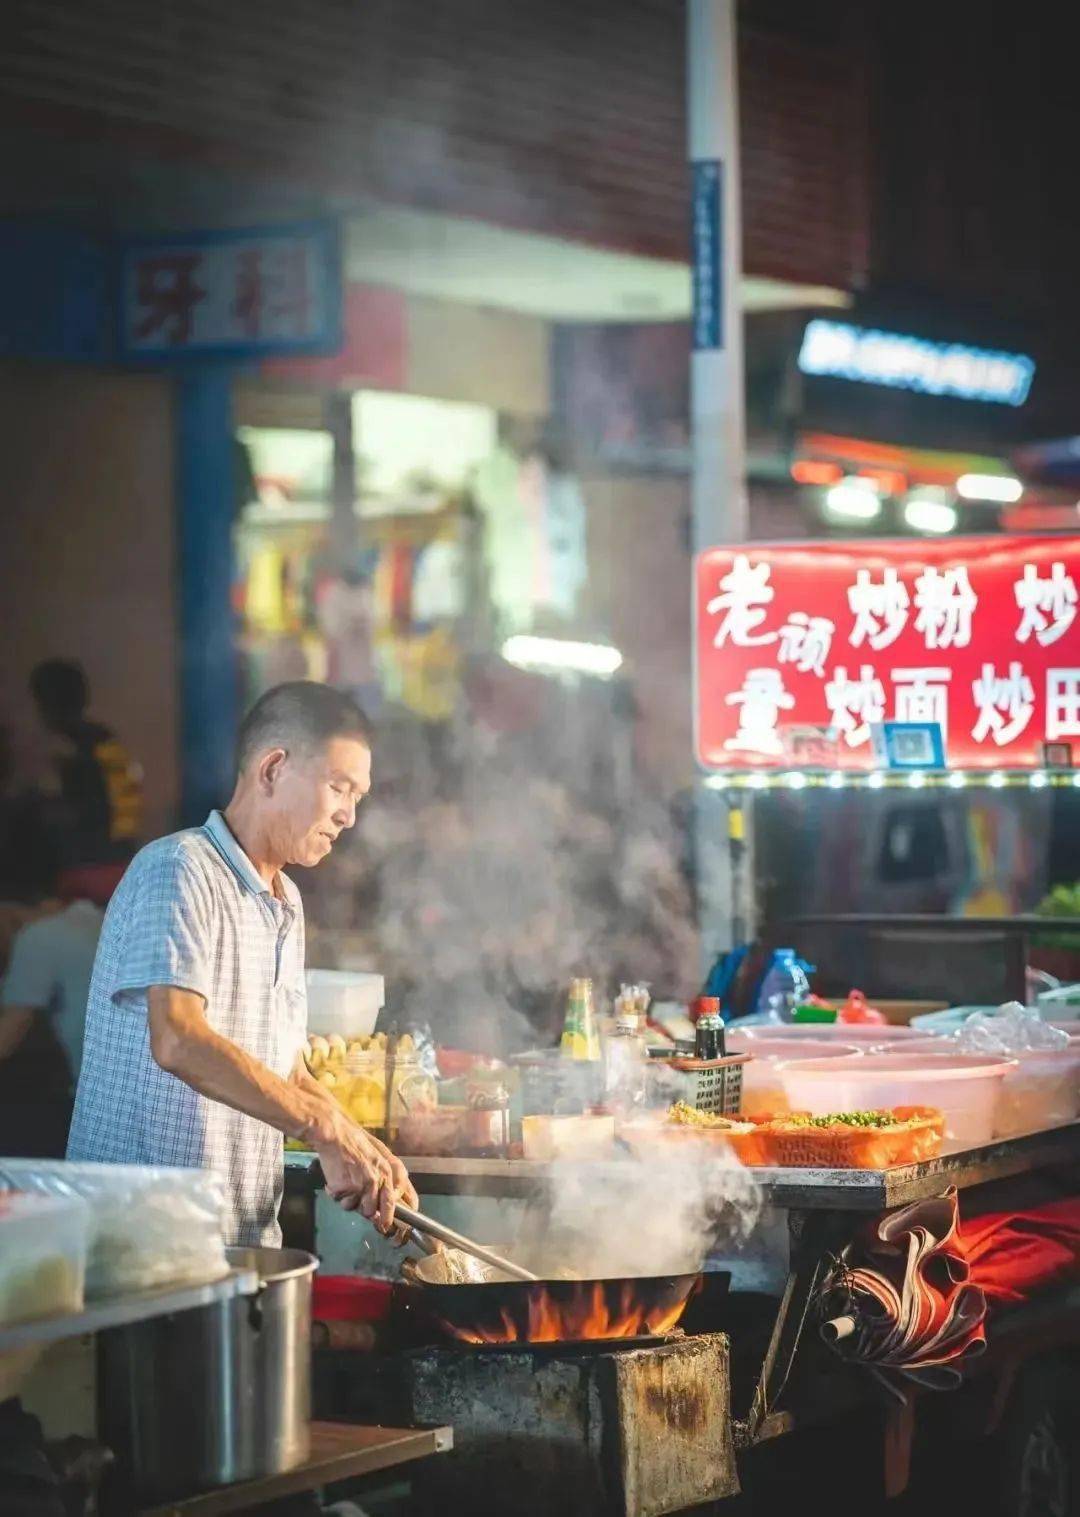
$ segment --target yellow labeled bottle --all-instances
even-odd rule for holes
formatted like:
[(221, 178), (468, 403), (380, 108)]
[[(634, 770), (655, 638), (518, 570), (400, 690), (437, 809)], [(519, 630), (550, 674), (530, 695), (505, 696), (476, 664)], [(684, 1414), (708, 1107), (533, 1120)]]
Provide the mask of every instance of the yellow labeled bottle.
[(596, 1021), (592, 980), (579, 977), (571, 982), (563, 1031), (560, 1045), (563, 1056), (577, 1060), (599, 1060), (601, 1055), (599, 1032)]

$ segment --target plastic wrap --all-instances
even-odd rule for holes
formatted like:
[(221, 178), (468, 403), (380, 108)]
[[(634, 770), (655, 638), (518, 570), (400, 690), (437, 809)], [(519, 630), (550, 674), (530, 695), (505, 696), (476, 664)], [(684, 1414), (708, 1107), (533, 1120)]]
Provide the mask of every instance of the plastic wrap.
[(206, 1170), (0, 1158), (0, 1191), (20, 1191), (85, 1201), (88, 1212), (86, 1295), (88, 1299), (212, 1281), (229, 1273), (222, 1228), (223, 1194), (219, 1178)]
[(15, 1192), (0, 1195), (0, 1326), (81, 1310), (84, 1304), (84, 1288), (90, 1219), (87, 1204), (77, 1197)]

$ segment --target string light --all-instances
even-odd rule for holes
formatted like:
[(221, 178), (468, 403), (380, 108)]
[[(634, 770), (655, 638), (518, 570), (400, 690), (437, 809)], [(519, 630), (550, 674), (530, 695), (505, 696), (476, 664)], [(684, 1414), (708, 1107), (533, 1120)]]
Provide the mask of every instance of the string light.
[(753, 770), (733, 770), (709, 775), (701, 782), (709, 789), (719, 791), (791, 789), (796, 791), (816, 789), (943, 789), (961, 790), (968, 787), (1009, 788), (1019, 786), (1037, 789), (1070, 787), (1080, 789), (1080, 769), (987, 771), (921, 770), (917, 771), (812, 769), (784, 770), (762, 768)]

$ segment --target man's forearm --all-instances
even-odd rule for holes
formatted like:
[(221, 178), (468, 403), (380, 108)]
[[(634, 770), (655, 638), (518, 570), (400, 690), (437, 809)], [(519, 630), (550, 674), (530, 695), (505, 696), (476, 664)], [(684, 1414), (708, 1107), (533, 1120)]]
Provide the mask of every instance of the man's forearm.
[(155, 990), (151, 991), (151, 1044), (154, 1058), (162, 1067), (201, 1094), (277, 1128), (288, 1137), (307, 1138), (318, 1125), (323, 1103), (311, 1092), (282, 1078), (230, 1040), (216, 1033), (201, 1015), (186, 1015), (164, 1000), (155, 1006)]

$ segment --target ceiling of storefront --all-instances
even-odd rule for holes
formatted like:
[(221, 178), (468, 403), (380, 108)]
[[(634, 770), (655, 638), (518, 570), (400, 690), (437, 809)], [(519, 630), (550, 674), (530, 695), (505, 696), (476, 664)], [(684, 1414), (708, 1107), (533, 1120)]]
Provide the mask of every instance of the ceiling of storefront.
[[(688, 319), (691, 308), (690, 268), (686, 264), (625, 254), (469, 220), (387, 206), (374, 206), (348, 221), (346, 268), (350, 280), (394, 286), (411, 294), (500, 308), (557, 321), (663, 321)], [(748, 276), (742, 280), (742, 305), (748, 311), (847, 305), (850, 299), (840, 291)]]

